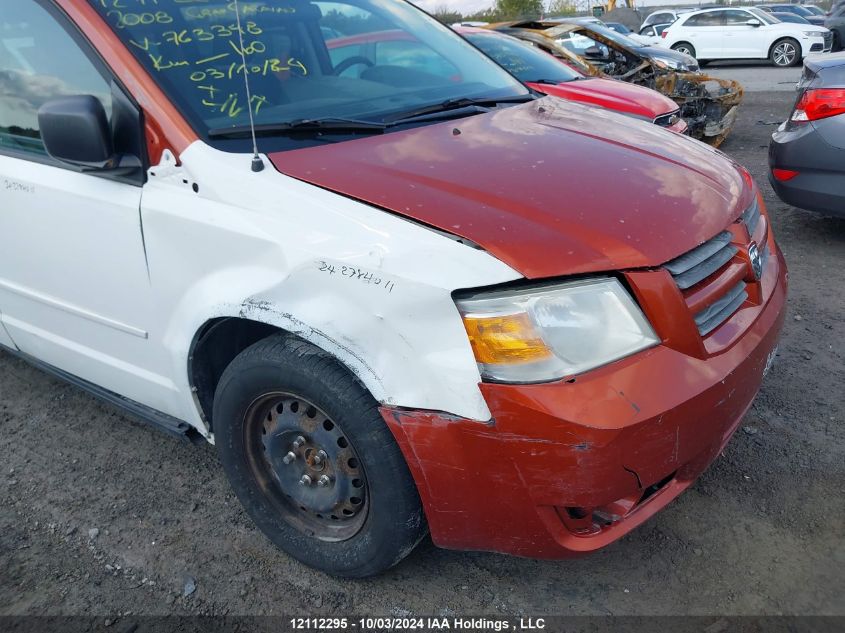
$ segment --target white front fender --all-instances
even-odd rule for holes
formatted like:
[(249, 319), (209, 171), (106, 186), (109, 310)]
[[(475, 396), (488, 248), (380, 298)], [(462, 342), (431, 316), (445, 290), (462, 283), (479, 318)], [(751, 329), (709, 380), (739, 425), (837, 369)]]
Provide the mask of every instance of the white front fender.
[[(451, 295), (453, 290), (496, 284), (520, 278), (519, 274), (487, 253), (389, 213), (269, 170), (255, 174), (249, 170), (249, 157), (217, 151), (197, 142), (180, 157), (183, 166), (163, 165), (153, 169), (142, 200), (143, 227), (154, 294), (160, 302), (158, 328), (151, 328), (151, 336), (160, 341), (180, 391), (190, 395), (187, 360), (194, 337), (203, 324), (216, 317), (237, 317), (269, 324), (297, 334), (332, 354), (356, 374), (380, 403), (441, 411), (484, 421), (491, 416), (478, 387), (480, 377), (466, 334)], [(182, 417), (205, 432), (194, 398), (188, 396)]]

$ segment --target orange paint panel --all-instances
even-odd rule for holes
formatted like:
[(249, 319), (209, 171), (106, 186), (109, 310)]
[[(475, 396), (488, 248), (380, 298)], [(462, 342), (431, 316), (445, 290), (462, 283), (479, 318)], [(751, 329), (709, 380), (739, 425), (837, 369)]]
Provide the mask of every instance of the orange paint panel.
[(148, 152), (151, 164), (158, 164), (164, 149), (169, 147), (177, 157), (192, 143), (198, 140), (198, 136), (155, 82), (86, 0), (55, 0), (56, 4), (69, 16), (142, 108), (146, 119)]
[[(766, 304), (745, 309), (749, 319), (744, 336), (718, 355), (699, 359), (662, 345), (568, 380), (532, 385), (481, 384), (481, 389), (494, 418), (484, 423), (437, 412), (381, 407), (381, 413), (401, 448), (419, 490), (434, 543), (440, 547), (494, 551), (538, 558), (574, 558), (608, 545), (647, 520), (685, 490), (724, 449), (759, 389), (767, 359), (776, 345), (784, 316), (786, 285), (785, 266), (771, 267), (775, 287)], [(658, 292), (658, 275), (643, 272), (639, 285), (646, 297)]]

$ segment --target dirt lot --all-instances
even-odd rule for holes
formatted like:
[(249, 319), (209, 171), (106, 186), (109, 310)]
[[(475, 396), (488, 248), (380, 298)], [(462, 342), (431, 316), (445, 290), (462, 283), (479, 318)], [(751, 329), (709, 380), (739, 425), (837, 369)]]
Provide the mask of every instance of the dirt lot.
[[(540, 562), (487, 554), (442, 551), (426, 542), (394, 571), (371, 581), (338, 581), (307, 569), (271, 547), (240, 509), (219, 468), (213, 446), (194, 446), (171, 439), (0, 352), (0, 613), (5, 614), (366, 614), (709, 614), (845, 614), (845, 502), (845, 223), (790, 208), (776, 200), (765, 179), (766, 146), (774, 124), (785, 119), (793, 98), (789, 92), (749, 93), (737, 127), (722, 149), (751, 170), (763, 187), (777, 234), (790, 266), (791, 292), (786, 326), (778, 358), (754, 406), (725, 453), (693, 488), (640, 529), (601, 553), (579, 561)], [(196, 590), (184, 597), (186, 583)]]

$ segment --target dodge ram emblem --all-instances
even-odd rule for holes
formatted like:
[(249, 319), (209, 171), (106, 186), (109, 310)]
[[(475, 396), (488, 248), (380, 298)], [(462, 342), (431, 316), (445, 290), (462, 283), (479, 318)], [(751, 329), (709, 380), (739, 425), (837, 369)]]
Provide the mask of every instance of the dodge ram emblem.
[(763, 261), (757, 244), (752, 241), (748, 248), (748, 253), (752, 269), (756, 280), (761, 278), (763, 271)]

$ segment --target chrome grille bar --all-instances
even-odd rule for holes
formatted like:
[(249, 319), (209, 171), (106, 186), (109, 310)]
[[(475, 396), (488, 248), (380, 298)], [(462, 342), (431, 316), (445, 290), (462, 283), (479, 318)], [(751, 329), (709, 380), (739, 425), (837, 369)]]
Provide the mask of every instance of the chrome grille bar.
[(681, 290), (691, 287), (710, 276), (729, 261), (739, 250), (731, 244), (731, 235), (729, 231), (724, 231), (712, 239), (679, 257), (665, 264), (665, 268), (670, 272)]
[(748, 297), (745, 281), (741, 281), (728, 292), (706, 308), (694, 316), (696, 325), (701, 335), (705, 336), (729, 318), (742, 304)]
[(749, 235), (753, 236), (760, 218), (761, 214), (757, 198), (755, 197), (753, 203), (744, 211), (740, 217), (740, 222), (744, 223), (748, 229)]

